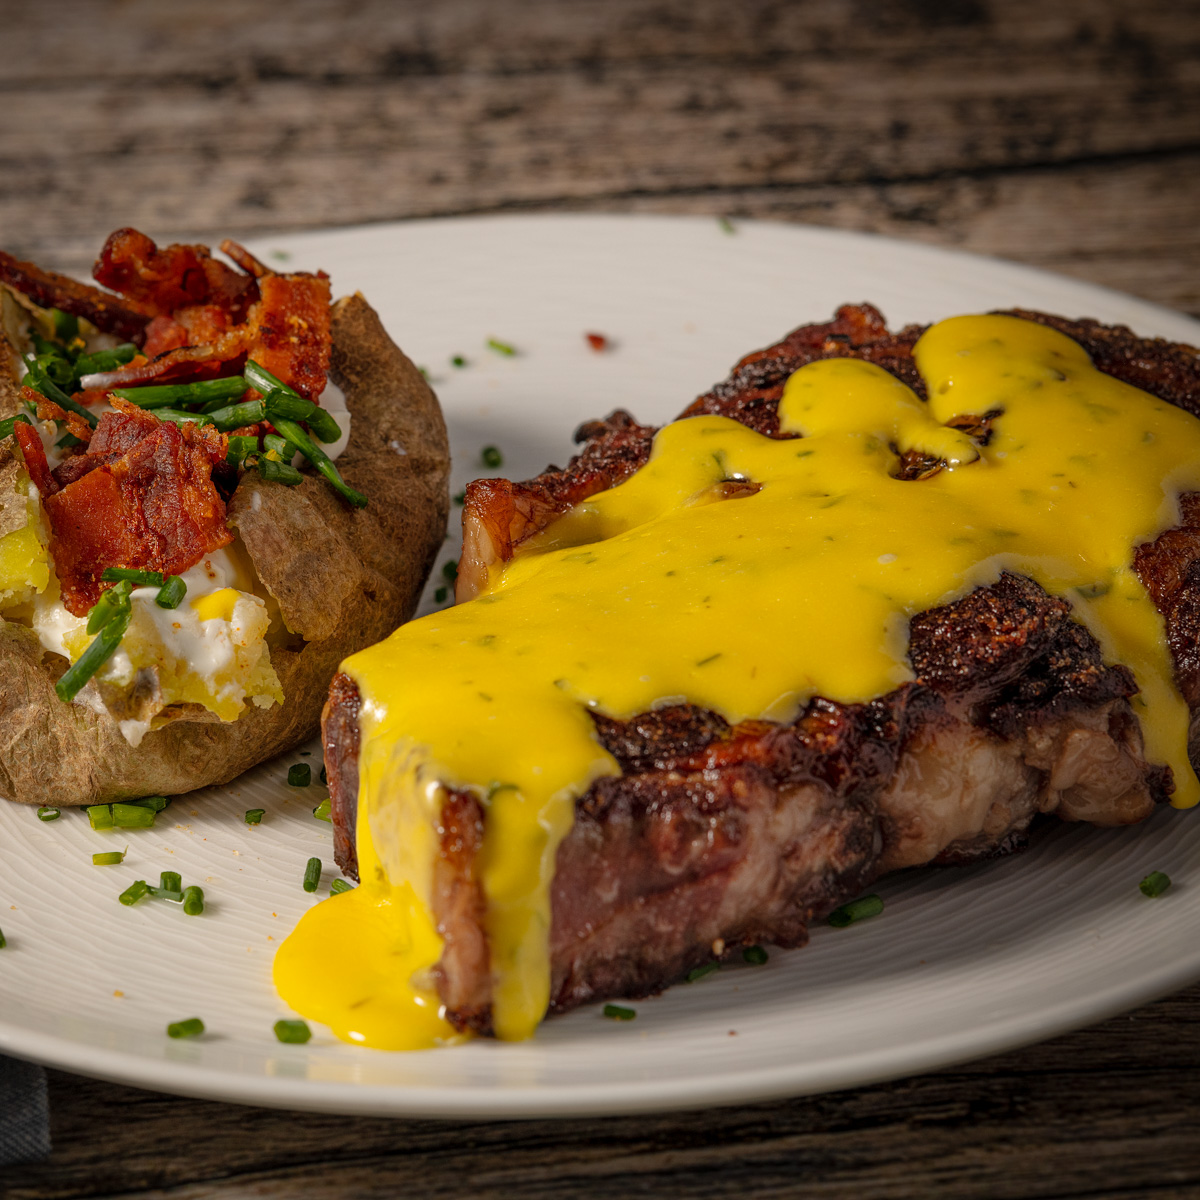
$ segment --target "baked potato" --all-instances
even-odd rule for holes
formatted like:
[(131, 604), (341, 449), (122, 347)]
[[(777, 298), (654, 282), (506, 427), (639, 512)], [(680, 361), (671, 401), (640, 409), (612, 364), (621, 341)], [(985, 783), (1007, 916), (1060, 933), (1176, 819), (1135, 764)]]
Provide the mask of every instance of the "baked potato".
[[(315, 735), (329, 683), (341, 659), (382, 638), (411, 616), (443, 538), (449, 509), (447, 436), (437, 399), (419, 371), (391, 340), (365, 298), (357, 294), (334, 302), (329, 311), (329, 377), (344, 393), (351, 434), (336, 463), (346, 483), (369, 498), (365, 507), (352, 507), (314, 472), (289, 487), (246, 469), (225, 499), (224, 521), (234, 540), (220, 552), (238, 580), (169, 614), (136, 604), (122, 644), (121, 670), (101, 670), (67, 703), (55, 687), (88, 644), (83, 617), (67, 618), (66, 655), (49, 651), (36, 615), (58, 588), (53, 541), (18, 438), (0, 440), (0, 796), (29, 805), (79, 806), (188, 790), (223, 782)], [(29, 409), (30, 392), (22, 392), (18, 324), (46, 318), (45, 299), (35, 287), (1, 288), (5, 305), (6, 369), (0, 369), (0, 419)], [(235, 643), (220, 673), (201, 677), (165, 652), (154, 623), (169, 618), (174, 632), (215, 628)]]

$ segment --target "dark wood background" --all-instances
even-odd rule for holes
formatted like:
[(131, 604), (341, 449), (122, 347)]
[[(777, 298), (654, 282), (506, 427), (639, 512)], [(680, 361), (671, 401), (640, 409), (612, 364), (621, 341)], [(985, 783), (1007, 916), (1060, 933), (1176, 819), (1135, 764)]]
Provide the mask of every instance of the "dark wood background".
[[(766, 217), (861, 229), (1017, 259), (1116, 287), (1200, 316), (1200, 9), (1194, 2), (1065, 0), (649, 0), (446, 0), (412, 3), (234, 0), (57, 0), (55, 4), (0, 1), (0, 246), (48, 265), (84, 269), (111, 228), (130, 223), (155, 234), (220, 237), (420, 216), (512, 211), (619, 210)], [(6, 1170), (0, 1183), (4, 1200), (62, 1197), (615, 1197), (1171, 1197), (1200, 1196), (1200, 988), (1129, 1015), (1025, 1051), (906, 1081), (789, 1102), (696, 1113), (583, 1121), (455, 1124), (295, 1115), (177, 1099), (51, 1073), (54, 1154), (47, 1164)]]

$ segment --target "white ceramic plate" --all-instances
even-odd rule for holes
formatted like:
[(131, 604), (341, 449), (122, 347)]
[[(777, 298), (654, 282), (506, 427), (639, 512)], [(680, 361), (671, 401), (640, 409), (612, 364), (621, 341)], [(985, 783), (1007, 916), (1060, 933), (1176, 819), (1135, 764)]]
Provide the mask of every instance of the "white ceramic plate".
[[(152, 1088), (240, 1102), (341, 1112), (476, 1117), (617, 1113), (748, 1101), (874, 1082), (1027, 1043), (1103, 1018), (1200, 978), (1200, 813), (1166, 811), (1131, 831), (1058, 827), (1024, 856), (967, 868), (911, 873), (879, 885), (888, 907), (881, 918), (841, 931), (817, 927), (806, 950), (773, 953), (767, 966), (731, 968), (638, 1005), (636, 1022), (606, 1021), (595, 1006), (548, 1022), (528, 1044), (485, 1043), (405, 1055), (351, 1048), (319, 1029), (308, 1046), (280, 1046), (271, 1029), (284, 1010), (269, 985), (273, 951), (312, 900), (299, 885), (309, 855), (327, 860), (320, 896), (332, 880), (329, 829), (309, 814), (325, 792), (286, 786), (289, 762), (320, 763), (315, 753), (266, 764), (232, 786), (178, 799), (150, 832), (95, 834), (80, 812), (43, 825), (30, 809), (0, 803), (0, 923), (9, 945), (0, 954), (0, 1050), (79, 1072)], [(666, 420), (728, 371), (735, 359), (847, 301), (874, 301), (893, 325), (1016, 304), (1129, 324), (1139, 333), (1200, 342), (1200, 323), (1126, 296), (1006, 263), (865, 236), (752, 222), (725, 233), (715, 220), (555, 216), (425, 222), (283, 237), (252, 247), (300, 268), (330, 270), (336, 293), (362, 289), (402, 347), (431, 373), (448, 417), (455, 457), (454, 490), (481, 472), (480, 447), (501, 447), (505, 473), (521, 479), (570, 456), (570, 433), (580, 421), (622, 405), (646, 421)], [(115, 899), (128, 882), (166, 869), (204, 886), (210, 906), (201, 919), (153, 902), (125, 909)], [(169, 1041), (166, 1023), (200, 1015), (210, 1032), (195, 1041)], [(1166, 870), (1176, 883), (1161, 899), (1145, 899), (1136, 884), (1152, 869)], [(90, 853), (129, 842), (122, 867), (93, 868)], [(612, 352), (595, 354), (582, 336), (592, 330), (614, 339)], [(241, 816), (251, 806), (268, 809), (261, 827), (246, 828)], [(489, 336), (518, 348), (510, 359), (485, 348)]]

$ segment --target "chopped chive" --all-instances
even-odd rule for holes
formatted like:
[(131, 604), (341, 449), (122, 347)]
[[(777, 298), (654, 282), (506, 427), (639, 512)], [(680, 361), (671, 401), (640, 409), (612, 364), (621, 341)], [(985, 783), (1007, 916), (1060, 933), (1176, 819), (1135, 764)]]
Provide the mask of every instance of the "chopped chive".
[(690, 983), (695, 982), (718, 970), (719, 966), (718, 962), (708, 962), (692, 969), (686, 976), (686, 982)]
[(54, 443), (57, 450), (64, 450), (69, 449), (75, 446), (84, 444), (80, 439), (69, 433), (65, 433)]
[(497, 469), (503, 465), (503, 456), (500, 450), (492, 445), (484, 447), (481, 451), (481, 460), (483, 465), (490, 469)]
[(835, 928), (843, 928), (858, 921), (877, 916), (884, 911), (884, 902), (878, 895), (872, 894), (852, 901), (834, 910), (828, 917), (828, 923)]
[(248, 384), (256, 389), (264, 397), (271, 392), (277, 390), (293, 391), (277, 377), (262, 366), (252, 360), (248, 360), (244, 369), (245, 378)]
[(149, 886), (148, 891), (152, 897), (169, 901), (176, 903), (180, 903), (183, 898), (183, 891), (176, 889), (167, 889), (159, 887)]
[(757, 945), (754, 945), (743, 948), (743, 958), (745, 962), (755, 965), (762, 965), (766, 963), (769, 957), (767, 951), (761, 946)]
[(306, 422), (314, 436), (323, 443), (335, 442), (341, 437), (341, 429), (330, 413), (316, 404), (301, 397), (292, 390), (279, 387), (266, 394), (265, 401), (267, 419), (275, 425), (277, 418)]
[(295, 422), (281, 417), (271, 419), (277, 431), (294, 444), (299, 452), (306, 457), (344, 499), (354, 507), (360, 508), (367, 507), (368, 498), (346, 484), (333, 462), (308, 436)]
[(1171, 881), (1168, 875), (1160, 871), (1154, 871), (1143, 879), (1139, 885), (1139, 890), (1148, 897), (1157, 897), (1164, 893), (1171, 885)]
[(269, 482), (276, 482), (286, 486), (297, 486), (302, 483), (304, 477), (300, 471), (289, 463), (270, 459), (263, 455), (259, 455), (254, 460), (253, 465), (258, 471), (263, 480)]
[(204, 911), (205, 905), (203, 892), (201, 888), (193, 885), (183, 889), (182, 900), (184, 914), (191, 916), (201, 915)]
[(257, 400), (224, 406), (209, 413), (204, 419), (212, 422), (220, 432), (229, 433), (236, 429), (256, 424), (265, 418), (265, 403), (261, 400)]
[(155, 597), (156, 605), (164, 609), (177, 609), (187, 593), (187, 585), (181, 576), (175, 575), (169, 575)]
[(246, 435), (233, 435), (228, 438), (226, 463), (233, 466), (241, 466), (248, 456), (259, 451), (258, 437)]
[(36, 815), (40, 821), (47, 822), (55, 820), (59, 818), (61, 814), (58, 808), (47, 806), (42, 806), (37, 809)]
[(279, 1042), (287, 1044), (303, 1044), (308, 1042), (311, 1036), (310, 1028), (304, 1020), (293, 1020), (281, 1019), (275, 1022), (273, 1029), (276, 1037)]
[(161, 587), (165, 581), (162, 572), (120, 567), (108, 567), (103, 570), (101, 577), (102, 582), (128, 582), (139, 587)]
[(0, 420), (0, 441), (12, 435), (15, 424), (19, 422), (32, 425), (34, 423), (29, 416), (24, 413), (18, 413)]
[(92, 857), (92, 863), (97, 866), (108, 865), (118, 865), (123, 862), (125, 855), (125, 851), (113, 851), (109, 852), (94, 853)]
[(246, 810), (244, 817), (244, 823), (251, 826), (260, 825), (266, 812), (263, 808)]
[(313, 815), (316, 819), (328, 822), (332, 822), (331, 809), (331, 798), (326, 798), (317, 806), (313, 810)]
[(92, 830), (112, 829), (114, 824), (111, 805), (95, 805), (87, 807), (86, 811)]
[(138, 349), (133, 343), (124, 343), (111, 349), (98, 351), (91, 354), (80, 356), (74, 363), (74, 380), (80, 380), (87, 375), (115, 370), (131, 361), (138, 353)]
[(444, 586), (440, 586), (434, 590), (434, 598), (436, 603), (444, 603), (448, 597), (448, 588)]
[(167, 1029), (168, 1036), (173, 1039), (190, 1038), (198, 1036), (205, 1032), (205, 1027), (203, 1021), (197, 1017), (179, 1022), (168, 1024)]
[(456, 354), (451, 357), (450, 361), (453, 366), (457, 368), (464, 368), (467, 364), (467, 360), (464, 356)]
[(450, 560), (443, 564), (442, 571), (443, 576), (450, 584), (456, 581), (458, 565), (455, 560)]
[(289, 454), (289, 444), (285, 438), (276, 434), (266, 434), (263, 438), (263, 447), (266, 452), (274, 452), (281, 461), (290, 460), (293, 452)]
[[(222, 397), (217, 397), (199, 404), (194, 404), (190, 406), (189, 411), (193, 411), (208, 417), (213, 413), (228, 406), (230, 402), (228, 398)], [(234, 402), (241, 402), (240, 397), (233, 397)]]
[(306, 787), (310, 785), (312, 773), (310, 765), (306, 763), (293, 764), (289, 769), (287, 777), (288, 785), (296, 787)]
[(182, 410), (171, 407), (161, 407), (154, 410), (154, 414), (159, 420), (179, 424), (190, 422), (196, 423), (202, 426), (212, 424), (210, 417), (202, 412), (187, 410)]
[(455, 493), (452, 498), (455, 505), (460, 506), (465, 505), (465, 490)]
[(167, 406), (201, 404), (217, 401), (226, 404), (239, 398), (247, 389), (246, 380), (240, 376), (180, 385), (163, 385), (115, 389), (112, 394), (145, 408), (151, 409)]
[(124, 801), (125, 804), (139, 807), (152, 809), (156, 813), (163, 811), (169, 806), (170, 801), (167, 797), (159, 795), (160, 796), (150, 796), (137, 799)]
[(717, 219), (718, 226), (724, 234), (732, 234), (736, 232), (734, 225), (726, 216), (719, 216)]
[(181, 874), (170, 871), (165, 871), (160, 874), (160, 881), (159, 888), (163, 891), (182, 892)]
[(327, 785), (328, 781), (326, 768), (322, 765), (319, 775), (320, 781), (323, 785)]
[(74, 390), (74, 367), (70, 359), (65, 356), (56, 346), (53, 353), (37, 356), (37, 363), (46, 378), (65, 390), (69, 391)]
[(630, 1008), (610, 1003), (604, 1005), (603, 1012), (604, 1017), (621, 1021), (629, 1021), (635, 1019), (636, 1015), (636, 1011)]
[(305, 892), (311, 893), (316, 891), (319, 885), (322, 868), (321, 860), (315, 856), (307, 861), (303, 879), (303, 888)]
[(2, 931), (0, 931), (0, 949), (5, 948), (7, 943)]
[(149, 885), (143, 880), (138, 880), (133, 883), (123, 892), (118, 897), (120, 904), (127, 906), (132, 906), (149, 894)]
[(28, 372), (21, 382), (22, 386), (27, 386), (67, 410), (81, 416), (95, 429), (99, 418), (87, 408), (75, 400), (58, 386), (40, 367), (37, 361), (26, 357)]
[(86, 629), (89, 634), (95, 635), (122, 613), (130, 613), (130, 597), (132, 586), (128, 580), (123, 580), (101, 594), (89, 613)]
[(28, 337), (34, 348), (37, 359), (58, 359), (66, 361), (69, 367), (69, 358), (63, 347), (55, 340), (47, 339), (35, 328), (31, 328), (28, 332)]
[(343, 878), (339, 878), (332, 881), (330, 888), (330, 895), (337, 895), (348, 891), (353, 890), (353, 885)]
[(119, 828), (148, 828), (153, 827), (157, 814), (154, 809), (137, 804), (113, 803), (112, 808), (113, 824)]
[(104, 626), (77, 661), (59, 678), (55, 685), (56, 694), (63, 703), (70, 702), (116, 650), (128, 627), (130, 616), (129, 611), (119, 614)]
[(57, 308), (50, 308), (49, 314), (53, 323), (55, 338), (64, 343), (69, 343), (79, 336), (79, 330), (78, 317)]
[(493, 337), (489, 337), (486, 343), (487, 347), (500, 354), (509, 357), (515, 356), (517, 352), (515, 346)]

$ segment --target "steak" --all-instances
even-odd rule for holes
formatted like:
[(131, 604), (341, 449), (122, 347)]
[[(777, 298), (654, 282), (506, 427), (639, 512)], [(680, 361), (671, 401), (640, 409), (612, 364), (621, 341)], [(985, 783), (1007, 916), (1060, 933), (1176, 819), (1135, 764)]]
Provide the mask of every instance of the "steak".
[[(1004, 573), (996, 583), (911, 618), (908, 639), (914, 680), (867, 704), (841, 704), (816, 696), (791, 724), (754, 720), (731, 725), (716, 712), (682, 704), (620, 720), (593, 712), (596, 736), (620, 766), (620, 775), (600, 779), (577, 801), (573, 828), (559, 847), (551, 897), (551, 1012), (596, 1000), (651, 994), (750, 943), (803, 946), (809, 926), (889, 871), (926, 864), (956, 864), (1013, 852), (1024, 845), (1036, 820), (1049, 817), (1115, 827), (1144, 820), (1173, 790), (1170, 769), (1147, 763), (1130, 699), (1138, 690), (1127, 667), (1105, 664), (1097, 640), (1072, 617), (1070, 606), (1025, 577)], [(582, 449), (565, 470), (552, 467), (532, 481), (482, 480), (468, 486), (457, 599), (468, 599), (485, 584), (488, 569), (571, 506), (626, 479), (647, 460), (656, 430), (619, 411), (578, 431)], [(780, 438), (778, 406), (785, 381), (798, 367), (821, 358), (854, 357), (878, 364), (924, 395), (911, 353), (922, 327), (890, 332), (874, 307), (844, 305), (829, 323), (800, 327), (779, 343), (740, 360), (730, 376), (684, 411), (729, 416), (772, 438)], [(474, 792), (449, 790), (441, 815), (432, 907), (446, 946), (435, 973), (448, 1018), (460, 1028), (491, 1033), (491, 975), (478, 864), (486, 813)], [(1182, 497), (1180, 525), (1135, 551), (1134, 566), (1164, 619), (1180, 688), (1193, 714), (1191, 744), (1200, 737), (1200, 495)], [(1200, 416), (1200, 361), (1191, 347), (1137, 337), (1128, 329), (1016, 310), (1010, 314), (1050, 325), (1083, 344), (1099, 369)], [(323, 735), (338, 865), (355, 877), (360, 697), (351, 678), (338, 674), (325, 709)], [(901, 463), (905, 478), (920, 478), (942, 465), (919, 457)], [(986, 434), (986, 413), (972, 432)]]

